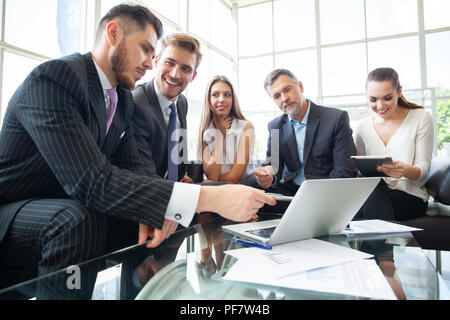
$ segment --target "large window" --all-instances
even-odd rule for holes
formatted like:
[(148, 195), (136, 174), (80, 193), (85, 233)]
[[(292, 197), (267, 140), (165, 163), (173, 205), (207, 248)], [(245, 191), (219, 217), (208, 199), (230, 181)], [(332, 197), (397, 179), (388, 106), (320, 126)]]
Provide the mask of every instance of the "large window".
[(210, 31), (210, 35), (209, 42), (232, 57), (236, 57), (237, 51), (237, 27), (236, 23), (233, 18), (232, 14), (231, 9), (227, 7), (220, 1), (216, 0), (217, 1), (210, 1), (210, 25), (209, 27)]
[(29, 0), (18, 0), (12, 1), (10, 0), (5, 2), (5, 42), (16, 47), (18, 47), (50, 57), (54, 57), (79, 51), (82, 39), (82, 12), (83, 2), (79, 0), (70, 1), (52, 0), (33, 1)]
[(366, 72), (366, 64), (365, 60), (366, 52), (364, 44), (354, 44), (350, 45), (331, 47), (322, 49), (322, 60), (323, 94), (326, 96), (343, 95), (347, 95), (358, 92), (364, 91), (364, 81)]
[(392, 67), (398, 72), (402, 85), (406, 88), (421, 88), (420, 58), (419, 51), (419, 42), (417, 36), (412, 37), (396, 38), (386, 40), (374, 41), (368, 43), (368, 69), (369, 71), (379, 67)]
[(38, 65), (41, 61), (32, 59), (6, 51), (3, 56), (3, 65), (2, 74), (3, 78), (2, 85), (2, 100), (1, 117), (3, 120), (4, 113), (6, 110), (7, 103), (14, 92), (20, 84), (25, 78), (32, 69)]
[(295, 0), (274, 1), (274, 48), (276, 51), (289, 50), (296, 48), (311, 47), (315, 46), (316, 41), (315, 18), (315, 4), (314, 0), (305, 0), (301, 1)]
[[(445, 32), (433, 33), (426, 35), (426, 39), (427, 47), (426, 45), (427, 67), (427, 82), (430, 87), (435, 87), (444, 88), (450, 91), (450, 51), (450, 31)], [(443, 94), (443, 91), (438, 91), (439, 96)]]
[(367, 24), (367, 35), (369, 38), (414, 32), (418, 31), (418, 23), (417, 0), (366, 0)]
[(239, 54), (242, 56), (249, 56), (262, 53), (271, 53), (273, 49), (272, 18), (272, 2), (268, 2), (243, 8), (238, 10)]
[(448, 13), (450, 10), (450, 1), (446, 0), (424, 0), (424, 11), (425, 29), (448, 28), (450, 24), (450, 17)]
[(189, 30), (204, 39), (210, 39), (210, 32), (209, 28), (210, 22), (210, 14), (209, 16), (210, 8), (210, 0), (199, 0), (195, 1), (189, 1)]
[(320, 0), (320, 21), (321, 39), (323, 44), (335, 43), (345, 41), (359, 40), (364, 38), (365, 34), (364, 25), (364, 1), (358, 0), (342, 0), (338, 1), (332, 0)]
[[(319, 103), (344, 109), (349, 113), (353, 128), (360, 118), (368, 114), (365, 93), (365, 82), (368, 72), (378, 67), (390, 66), (397, 70), (404, 90), (410, 94), (427, 92), (432, 100), (435, 95), (437, 100), (428, 104), (450, 109), (450, 63), (448, 58), (450, 51), (450, 1), (444, 0), (308, 0), (302, 1), (287, 0), (257, 1), (256, 5), (245, 4), (239, 11), (239, 74), (240, 97), (252, 118), (265, 124), (281, 112), (269, 98), (258, 97), (265, 94), (259, 87), (268, 71), (267, 66), (273, 62), (273, 68), (287, 68), (294, 72), (305, 86), (305, 95)], [(257, 132), (261, 151), (265, 147), (264, 134)], [(260, 112), (255, 111), (253, 105), (258, 105)]]
[(7, 1), (0, 1), (4, 8), (4, 22), (2, 19), (3, 32), (0, 41), (0, 95), (1, 99), (0, 114), (2, 120), (9, 100), (16, 89), (32, 69), (42, 62), (50, 58), (68, 54), (81, 50), (85, 40), (85, 27), (83, 15), (85, 7), (85, 2), (81, 0), (47, 0), (39, 1), (23, 0)]
[[(188, 129), (189, 157), (193, 158), (195, 153), (194, 143), (206, 86), (213, 75), (222, 74), (230, 78), (237, 90), (244, 115), (255, 124), (258, 158), (264, 158), (267, 135), (267, 122), (281, 113), (262, 87), (264, 78), (272, 69), (281, 67), (291, 69), (303, 83), (307, 97), (320, 104), (342, 108), (349, 112), (353, 126), (367, 110), (365, 95), (365, 79), (368, 71), (381, 66), (392, 66), (398, 71), (404, 90), (411, 92), (427, 92), (441, 111), (449, 108), (450, 94), (450, 0), (247, 0), (243, 1), (219, 0), (135, 0), (150, 7), (161, 18), (166, 36), (175, 31), (187, 32), (199, 38), (204, 56), (196, 78), (184, 93), (189, 99)], [(7, 103), (17, 87), (34, 67), (45, 60), (78, 51), (85, 52), (91, 49), (94, 39), (96, 25), (105, 12), (123, 0), (0, 0), (0, 8), (4, 9), (0, 26), (0, 115), (3, 120)], [(155, 73), (148, 72), (141, 82), (149, 81)], [(436, 127), (446, 129), (439, 122)]]
[(305, 91), (305, 95), (313, 100), (317, 100), (318, 94), (318, 89), (317, 85), (318, 81), (317, 70), (317, 59), (316, 50), (308, 50), (277, 54), (275, 57), (275, 68), (282, 68), (291, 70), (297, 77), (302, 83)]

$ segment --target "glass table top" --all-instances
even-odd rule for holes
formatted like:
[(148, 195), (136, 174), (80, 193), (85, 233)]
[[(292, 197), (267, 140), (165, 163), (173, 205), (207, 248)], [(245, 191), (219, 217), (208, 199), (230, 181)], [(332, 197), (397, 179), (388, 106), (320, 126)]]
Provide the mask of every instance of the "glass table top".
[[(244, 244), (237, 242), (235, 237), (222, 231), (220, 226), (232, 223), (212, 214), (205, 213), (198, 216), (198, 223), (184, 229), (179, 230), (157, 248), (151, 249), (136, 245), (116, 251), (86, 262), (0, 290), (0, 299), (57, 299), (156, 300), (160, 299), (169, 300), (181, 299), (186, 300), (277, 300), (306, 299), (325, 300), (332, 299), (355, 300), (368, 299), (361, 296), (336, 293), (324, 291), (316, 291), (226, 280), (224, 276), (237, 259), (224, 252), (246, 247)], [(317, 238), (331, 243), (371, 254), (398, 300), (437, 300), (450, 298), (449, 290), (425, 253), (418, 245), (411, 233), (398, 234), (355, 236), (334, 235)], [(83, 286), (86, 278), (94, 278), (96, 284), (94, 288)], [(260, 216), (261, 219), (275, 218), (273, 216)], [(323, 281), (326, 281), (326, 273), (323, 273)]]

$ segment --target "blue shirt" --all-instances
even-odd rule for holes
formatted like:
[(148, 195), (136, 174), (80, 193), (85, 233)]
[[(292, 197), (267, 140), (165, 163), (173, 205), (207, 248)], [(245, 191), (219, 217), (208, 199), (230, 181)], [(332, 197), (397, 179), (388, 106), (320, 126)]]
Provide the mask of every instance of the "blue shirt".
[(304, 150), (305, 138), (307, 122), (310, 110), (310, 103), (308, 99), (308, 109), (301, 122), (297, 120), (290, 117), (290, 121), (293, 127), (295, 134), (297, 146), (298, 155), (300, 160), (300, 167), (297, 176), (293, 180), (294, 184), (300, 185), (305, 179), (303, 157)]

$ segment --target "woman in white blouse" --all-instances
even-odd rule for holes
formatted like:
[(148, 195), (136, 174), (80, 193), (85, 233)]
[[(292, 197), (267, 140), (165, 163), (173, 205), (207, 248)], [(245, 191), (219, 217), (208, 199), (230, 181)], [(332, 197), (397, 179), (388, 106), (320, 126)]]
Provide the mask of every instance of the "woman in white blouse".
[(388, 175), (380, 183), (366, 202), (358, 214), (359, 218), (394, 220), (400, 221), (425, 215), (429, 196), (424, 186), (429, 171), (432, 154), (434, 138), (433, 122), (430, 114), (424, 108), (406, 100), (402, 94), (402, 89), (397, 72), (391, 68), (378, 68), (369, 73), (366, 84), (367, 95), (373, 114), (359, 122), (355, 134), (357, 155), (380, 156), (391, 156), (394, 163), (381, 165), (378, 170)]
[(251, 155), (254, 142), (254, 129), (253, 125), (250, 121), (246, 120), (241, 111), (235, 91), (230, 81), (224, 76), (215, 76), (210, 81), (207, 87), (199, 130), (198, 141), (198, 157), (203, 161), (203, 169), (208, 181), (219, 181), (233, 183), (240, 183), (247, 178), (252, 177), (254, 168)]

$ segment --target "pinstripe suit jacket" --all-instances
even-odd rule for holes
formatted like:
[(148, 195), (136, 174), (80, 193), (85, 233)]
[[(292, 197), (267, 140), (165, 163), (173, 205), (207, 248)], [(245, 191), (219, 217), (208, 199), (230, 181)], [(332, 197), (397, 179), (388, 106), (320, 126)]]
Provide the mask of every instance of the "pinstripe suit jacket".
[[(154, 79), (144, 84), (140, 85), (132, 92), (135, 105), (134, 110), (133, 121), (136, 138), (137, 146), (143, 161), (147, 169), (155, 171), (160, 177), (164, 177), (167, 171), (168, 165), (167, 150), (168, 146), (167, 139), (167, 126), (156, 93), (154, 86)], [(177, 100), (177, 114), (180, 124), (180, 129), (187, 129), (186, 121), (188, 106), (187, 100), (181, 93)], [(178, 181), (183, 178), (186, 172), (187, 148), (187, 137), (182, 135), (180, 139), (182, 147), (180, 154), (182, 162), (178, 167)]]
[(118, 86), (118, 103), (115, 115), (109, 131), (106, 136), (106, 110), (102, 87), (90, 53), (83, 55), (79, 53), (46, 62), (35, 68), (19, 87), (9, 102), (0, 134), (0, 241), (2, 240), (15, 215), (26, 202), (33, 198), (70, 198), (78, 200), (91, 211), (124, 218), (161, 228), (167, 206), (173, 187), (173, 182), (148, 176), (138, 155), (131, 119), (133, 108), (131, 92)]

